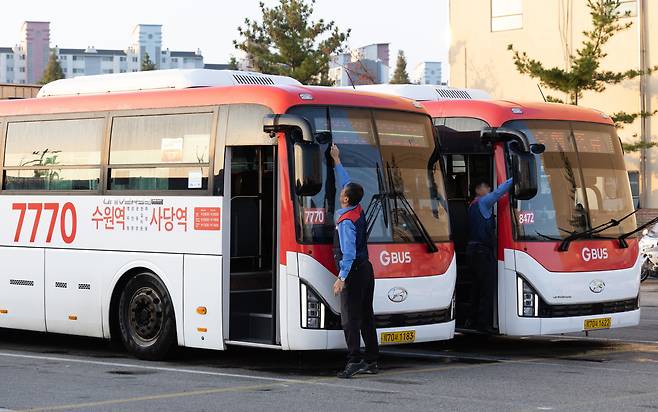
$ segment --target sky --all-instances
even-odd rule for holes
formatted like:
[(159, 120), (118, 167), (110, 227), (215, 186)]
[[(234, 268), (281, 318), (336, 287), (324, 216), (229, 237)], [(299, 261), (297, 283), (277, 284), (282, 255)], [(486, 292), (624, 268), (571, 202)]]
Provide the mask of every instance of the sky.
[[(24, 20), (51, 21), (51, 46), (70, 48), (84, 48), (91, 45), (97, 48), (125, 49), (131, 42), (130, 36), (134, 25), (141, 23), (163, 25), (163, 46), (172, 50), (191, 50), (201, 49), (206, 63), (226, 63), (231, 55), (236, 53), (232, 41), (237, 38), (237, 27), (243, 23), (245, 18), (260, 18), (259, 0), (224, 1), (220, 0), (105, 0), (101, 1), (85, 0), (25, 0), (11, 7), (3, 8), (0, 27), (0, 46), (8, 47), (18, 43), (20, 26)], [(314, 18), (334, 21), (341, 30), (352, 29), (348, 45), (353, 48), (373, 43), (390, 43), (391, 66), (394, 66), (398, 49), (403, 49), (407, 58), (409, 71), (421, 61), (447, 61), (449, 43), (448, 0), (407, 0), (403, 2), (388, 0), (316, 0)], [(275, 5), (278, 0), (264, 0), (266, 5)], [(442, 73), (447, 79), (447, 66)]]

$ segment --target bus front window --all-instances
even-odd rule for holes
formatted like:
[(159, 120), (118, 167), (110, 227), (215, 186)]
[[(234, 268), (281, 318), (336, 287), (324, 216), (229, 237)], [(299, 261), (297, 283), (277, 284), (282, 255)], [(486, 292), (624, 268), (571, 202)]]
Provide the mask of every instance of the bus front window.
[[(295, 203), (299, 240), (304, 243), (331, 243), (334, 233), (334, 213), (339, 208), (336, 183), (332, 165), (328, 153), (329, 145), (333, 142), (341, 148), (341, 161), (353, 181), (362, 185), (366, 193), (360, 205), (366, 210), (377, 194), (390, 193), (388, 203), (373, 218), (369, 243), (423, 242), (420, 230), (413, 222), (411, 215), (416, 214), (428, 232), (433, 241), (446, 241), (449, 236), (449, 223), (445, 206), (442, 175), (429, 118), (422, 115), (410, 113), (339, 107), (298, 106), (291, 109), (290, 113), (299, 115), (309, 120), (315, 133), (330, 132), (331, 141), (320, 142), (322, 150), (327, 154), (324, 159), (322, 190), (315, 196), (295, 197)], [(412, 210), (404, 209), (401, 197), (408, 202)]]
[[(532, 143), (543, 143), (547, 150), (538, 158), (539, 174), (539, 192), (533, 199), (515, 202), (514, 215), (517, 237), (521, 240), (545, 240), (549, 238), (563, 238), (574, 232), (581, 232), (608, 222), (612, 219), (620, 219), (633, 211), (632, 198), (620, 143), (613, 126), (593, 123), (560, 121), (529, 120), (508, 122), (505, 126), (523, 131)], [(634, 229), (636, 219), (632, 216), (619, 225), (600, 232), (598, 236), (616, 236)]]

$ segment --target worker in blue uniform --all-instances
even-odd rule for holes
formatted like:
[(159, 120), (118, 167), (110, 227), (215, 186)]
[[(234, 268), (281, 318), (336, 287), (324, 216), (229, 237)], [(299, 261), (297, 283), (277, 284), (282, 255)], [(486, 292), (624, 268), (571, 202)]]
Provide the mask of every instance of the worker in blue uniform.
[[(339, 149), (334, 143), (329, 151), (334, 162), (335, 173), (340, 189), (340, 209), (335, 213), (336, 228), (334, 238), (334, 256), (339, 273), (333, 287), (334, 295), (340, 295), (341, 305), (341, 321), (348, 350), (348, 361), (345, 369), (337, 375), (341, 378), (350, 378), (358, 373), (366, 373), (373, 374), (378, 372), (377, 358), (379, 350), (373, 309), (374, 279), (373, 268), (368, 258), (367, 239), (367, 225), (364, 212), (360, 204), (365, 192), (361, 185), (351, 182), (347, 172), (341, 163)], [(362, 356), (360, 348), (361, 336), (365, 344), (365, 352)]]
[(494, 296), (497, 290), (497, 278), (496, 237), (496, 226), (493, 211), (494, 205), (511, 189), (513, 182), (510, 178), (492, 192), (489, 184), (483, 181), (476, 184), (475, 189), (476, 197), (471, 203), (468, 210), (469, 232), (469, 239), (466, 252), (473, 281), (471, 288), (471, 311), (466, 327), (489, 332), (492, 331)]

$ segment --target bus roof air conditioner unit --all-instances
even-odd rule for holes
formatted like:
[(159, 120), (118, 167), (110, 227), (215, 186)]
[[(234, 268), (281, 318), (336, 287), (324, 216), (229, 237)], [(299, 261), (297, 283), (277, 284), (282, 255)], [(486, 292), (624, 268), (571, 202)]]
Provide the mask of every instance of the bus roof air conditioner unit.
[(398, 96), (418, 101), (464, 100), (487, 100), (491, 99), (490, 95), (484, 91), (477, 89), (455, 88), (446, 86), (430, 85), (400, 84), (378, 84), (376, 85), (364, 85), (356, 86), (357, 90), (368, 91)]
[(126, 73), (83, 76), (67, 79), (56, 80), (43, 86), (36, 97), (68, 96), (132, 92), (136, 91), (178, 89), (219, 86), (256, 85), (274, 86), (281, 85), (302, 85), (296, 80), (289, 77), (252, 72), (227, 70), (191, 69), (171, 69)]

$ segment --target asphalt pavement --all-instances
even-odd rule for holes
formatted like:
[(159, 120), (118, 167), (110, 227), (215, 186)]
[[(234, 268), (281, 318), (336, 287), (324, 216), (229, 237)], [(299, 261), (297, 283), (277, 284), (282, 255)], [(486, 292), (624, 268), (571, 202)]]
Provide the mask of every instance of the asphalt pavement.
[(549, 410), (614, 411), (658, 409), (658, 282), (643, 284), (641, 325), (633, 328), (545, 337), (514, 338), (461, 335), (452, 341), (384, 348), (380, 375), (344, 380), (334, 378), (345, 357), (342, 352), (288, 352), (258, 349), (232, 348), (225, 352), (183, 350), (174, 361), (163, 362), (140, 362), (121, 349), (101, 340), (5, 330), (0, 330), (0, 410), (196, 411), (241, 410), (249, 411), (356, 410), (398, 411), (402, 410), (525, 411)]

